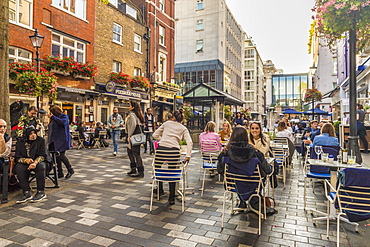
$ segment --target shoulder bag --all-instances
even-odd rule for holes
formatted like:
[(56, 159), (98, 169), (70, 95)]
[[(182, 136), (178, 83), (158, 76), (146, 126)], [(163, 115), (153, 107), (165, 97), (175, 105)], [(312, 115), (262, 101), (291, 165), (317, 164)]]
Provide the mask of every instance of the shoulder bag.
[[(130, 138), (130, 142), (131, 146), (139, 146), (146, 143), (146, 135), (143, 133), (142, 128), (139, 124), (137, 124), (135, 129), (134, 133), (138, 133), (137, 134), (133, 134)], [(138, 118), (137, 121), (139, 122)], [(137, 119), (136, 115), (135, 116)]]

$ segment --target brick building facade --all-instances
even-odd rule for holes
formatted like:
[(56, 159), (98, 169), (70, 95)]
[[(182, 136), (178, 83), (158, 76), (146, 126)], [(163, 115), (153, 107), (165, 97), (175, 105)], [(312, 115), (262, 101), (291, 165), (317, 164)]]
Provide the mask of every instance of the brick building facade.
[[(80, 62), (94, 63), (94, 39), (95, 17), (95, 0), (80, 0), (72, 1), (50, 0), (11, 0), (9, 3), (10, 10), (9, 25), (9, 62), (17, 61), (22, 62), (31, 62), (36, 58), (35, 51), (32, 45), (29, 36), (34, 34), (34, 30), (37, 28), (40, 35), (44, 36), (44, 40), (42, 46), (39, 50), (41, 59), (46, 55), (74, 57)], [(94, 85), (93, 79), (78, 79), (71, 76), (67, 76), (56, 74), (60, 92), (56, 103), (63, 107), (67, 112), (71, 120), (85, 121), (89, 120), (86, 107), (92, 105), (93, 95), (97, 94), (89, 89)], [(11, 102), (17, 99), (23, 100), (27, 106), (36, 104), (36, 99), (25, 95), (19, 95), (11, 84), (10, 93)], [(44, 99), (41, 105), (42, 109), (47, 107), (47, 99)]]

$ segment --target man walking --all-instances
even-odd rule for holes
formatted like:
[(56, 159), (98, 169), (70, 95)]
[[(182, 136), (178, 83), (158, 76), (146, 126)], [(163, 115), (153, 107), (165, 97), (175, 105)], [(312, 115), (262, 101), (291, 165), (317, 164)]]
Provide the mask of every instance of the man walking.
[(154, 132), (154, 128), (155, 124), (154, 117), (152, 113), (152, 109), (148, 107), (144, 117), (145, 121), (145, 126), (144, 130), (146, 135), (146, 142), (144, 146), (144, 153), (148, 152), (147, 151), (147, 144), (149, 141), (150, 154), (152, 154), (154, 153), (153, 140), (152, 136)]
[(113, 109), (113, 114), (109, 116), (108, 121), (108, 127), (111, 133), (112, 138), (113, 140), (113, 144), (114, 148), (113, 155), (116, 156), (118, 151), (118, 139), (120, 135), (120, 131), (122, 128), (124, 122), (122, 117), (119, 113), (118, 115), (118, 109), (119, 108), (115, 107)]
[(364, 112), (362, 104), (357, 103), (357, 117), (358, 115), (357, 124), (357, 133), (360, 139), (363, 144), (364, 149), (364, 153), (368, 154), (369, 153), (368, 148), (368, 142), (366, 138), (366, 129), (364, 125), (365, 117), (365, 112)]

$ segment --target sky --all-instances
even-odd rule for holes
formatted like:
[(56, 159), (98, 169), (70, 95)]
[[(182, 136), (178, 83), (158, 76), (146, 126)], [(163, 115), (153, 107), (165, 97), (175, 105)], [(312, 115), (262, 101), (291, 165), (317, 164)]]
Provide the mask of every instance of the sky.
[(308, 51), (307, 44), (310, 25), (312, 21), (311, 17), (313, 13), (311, 10), (314, 4), (314, 0), (226, 0), (228, 7), (237, 21), (248, 35), (252, 37), (263, 61), (270, 60), (274, 63), (277, 69), (282, 69), (285, 74), (292, 73), (305, 73), (309, 71), (309, 67), (312, 66), (312, 58)]

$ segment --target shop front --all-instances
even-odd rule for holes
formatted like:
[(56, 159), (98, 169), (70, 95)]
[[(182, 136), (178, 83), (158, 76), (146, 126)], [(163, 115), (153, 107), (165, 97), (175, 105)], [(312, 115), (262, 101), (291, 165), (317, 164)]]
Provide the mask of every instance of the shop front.
[(158, 83), (155, 88), (154, 91), (154, 98), (152, 102), (153, 114), (155, 117), (156, 115), (156, 121), (159, 125), (165, 121), (166, 121), (168, 113), (172, 113), (176, 104), (174, 100), (176, 95), (180, 90), (180, 88), (175, 87), (162, 84)]
[(83, 121), (87, 123), (91, 123), (97, 120), (95, 114), (94, 116), (95, 110), (96, 100), (95, 100), (98, 95), (98, 92), (83, 89), (75, 88), (64, 87), (60, 86), (58, 89), (58, 97), (54, 104), (59, 105), (68, 117), (70, 122), (79, 122)]
[(96, 84), (96, 90), (99, 94), (99, 97), (97, 99), (97, 114), (98, 116), (97, 121), (100, 121), (106, 124), (109, 116), (113, 113), (113, 107), (117, 107), (120, 115), (124, 118), (128, 115), (130, 103), (131, 99), (132, 100), (139, 102), (141, 107), (144, 111), (149, 105), (149, 94), (143, 90), (134, 88), (132, 89), (124, 88), (116, 86), (113, 82), (109, 82), (106, 84)]

